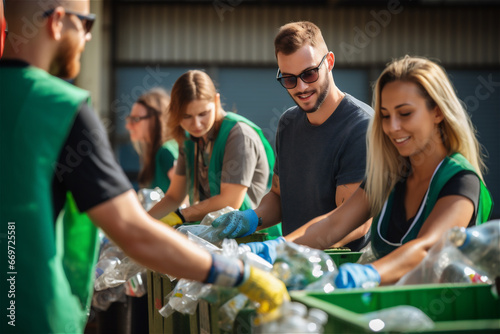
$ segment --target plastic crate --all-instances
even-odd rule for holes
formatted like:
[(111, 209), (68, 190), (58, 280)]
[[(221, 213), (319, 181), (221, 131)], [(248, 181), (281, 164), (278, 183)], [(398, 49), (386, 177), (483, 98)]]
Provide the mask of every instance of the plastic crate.
[(292, 300), (300, 302), (311, 308), (319, 308), (328, 314), (328, 321), (324, 328), (326, 333), (369, 333), (373, 332), (362, 321), (362, 314), (400, 305), (410, 305), (418, 308), (428, 315), (435, 323), (435, 329), (423, 333), (500, 333), (500, 300), (493, 295), (491, 286), (483, 284), (472, 285), (454, 284), (424, 285), (380, 287), (373, 289), (337, 290), (331, 294), (321, 293), (308, 293), (304, 291), (291, 291)]
[(332, 259), (333, 260), (337, 267), (344, 263), (355, 263), (361, 257), (362, 253), (363, 252), (352, 252), (348, 249), (344, 249), (340, 248), (342, 249), (327, 249), (323, 251), (328, 254)]

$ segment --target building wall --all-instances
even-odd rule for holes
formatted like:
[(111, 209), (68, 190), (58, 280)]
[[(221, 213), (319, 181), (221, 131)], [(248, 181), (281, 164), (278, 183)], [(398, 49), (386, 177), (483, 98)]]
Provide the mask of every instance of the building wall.
[(326, 42), (336, 55), (338, 63), (344, 66), (383, 64), (393, 57), (400, 56), (408, 53), (437, 58), (446, 65), (463, 66), (479, 65), (484, 66), (500, 64), (500, 45), (498, 41), (500, 24), (498, 8), (464, 7), (406, 7), (402, 5), (390, 5), (396, 1), (388, 1), (389, 5), (384, 7), (288, 6), (263, 6), (242, 4), (224, 12), (218, 11), (211, 5), (120, 5), (117, 9), (117, 46), (116, 61), (121, 63), (134, 62), (193, 63), (261, 65), (275, 64), (273, 40), (278, 28), (289, 21), (300, 20), (311, 20), (321, 28)]

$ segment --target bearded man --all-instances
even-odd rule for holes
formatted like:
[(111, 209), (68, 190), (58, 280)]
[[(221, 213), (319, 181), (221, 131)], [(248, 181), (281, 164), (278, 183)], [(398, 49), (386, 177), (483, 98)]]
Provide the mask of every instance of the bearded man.
[[(284, 112), (280, 119), (276, 135), (276, 160), (271, 191), (263, 197), (257, 208), (253, 211), (232, 212), (220, 217), (213, 222), (213, 226), (225, 226), (219, 237), (235, 237), (261, 229), (267, 228), (281, 221), (284, 237), (311, 220), (318, 219), (339, 207), (350, 197), (359, 186), (364, 177), (366, 161), (366, 132), (373, 110), (367, 105), (349, 94), (342, 91), (336, 86), (332, 72), (335, 62), (335, 54), (328, 49), (319, 27), (309, 21), (290, 22), (280, 28), (274, 42), (276, 59), (279, 66), (276, 78), (297, 105)], [(333, 246), (346, 246), (357, 252), (368, 243), (371, 219)], [(285, 238), (277, 238), (275, 242), (282, 242)]]
[(101, 228), (127, 255), (145, 267), (180, 278), (185, 278), (218, 285), (239, 287), (240, 291), (261, 305), (260, 311), (272, 311), (289, 297), (283, 283), (270, 274), (244, 264), (240, 260), (227, 258), (204, 251), (172, 228), (154, 219), (144, 211), (129, 181), (115, 160), (104, 128), (91, 108), (88, 93), (62, 79), (73, 79), (80, 70), (80, 56), (91, 37), (91, 29), (95, 16), (89, 13), (89, 1), (14, 0), (5, 2), (6, 17), (9, 23), (9, 34), (0, 68), (0, 154), (2, 161), (0, 215), (0, 234), (4, 251), (8, 253), (8, 269), (0, 273), (1, 308), (7, 312), (0, 324), (0, 333), (83, 333), (89, 310), (98, 245), (97, 227)]

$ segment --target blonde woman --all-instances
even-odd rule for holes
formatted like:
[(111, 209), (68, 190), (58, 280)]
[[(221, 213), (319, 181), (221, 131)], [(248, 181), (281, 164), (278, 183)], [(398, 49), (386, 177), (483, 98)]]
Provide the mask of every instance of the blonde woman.
[(173, 169), (174, 163), (178, 156), (178, 147), (176, 141), (172, 137), (168, 135), (165, 124), (170, 97), (164, 89), (158, 87), (150, 90), (141, 95), (133, 105), (130, 113), (126, 120), (126, 128), (129, 132), (131, 141), (140, 158), (141, 166), (138, 177), (139, 188), (152, 188), (159, 187), (165, 192), (169, 189), (170, 183), (169, 171)]
[[(284, 238), (289, 241), (321, 249), (327, 248), (372, 217), (371, 246), (377, 260), (368, 265), (345, 264), (340, 267), (336, 283), (338, 287), (359, 287), (368, 282), (393, 284), (422, 261), (431, 246), (439, 240), (445, 231), (454, 226), (466, 227), (484, 222), (489, 218), (492, 206), (491, 197), (484, 184), (483, 175), (484, 167), (475, 131), (444, 70), (437, 64), (427, 59), (407, 56), (389, 64), (377, 80), (374, 93), (374, 116), (367, 135), (368, 148), (366, 181), (344, 205), (322, 217), (311, 221)], [(273, 252), (275, 243), (248, 243), (254, 252), (269, 257)]]

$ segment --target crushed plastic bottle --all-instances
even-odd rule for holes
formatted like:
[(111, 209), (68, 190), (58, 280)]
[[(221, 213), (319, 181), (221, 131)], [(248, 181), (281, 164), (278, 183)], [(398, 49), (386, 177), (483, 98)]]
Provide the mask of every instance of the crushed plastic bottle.
[(262, 324), (254, 329), (257, 334), (284, 333), (313, 333), (320, 334), (324, 332), (323, 327), (327, 321), (328, 317), (326, 313), (318, 309), (311, 309), (308, 311), (306, 306), (297, 302), (287, 302), (282, 305), (280, 311), (281, 315), (278, 319)]
[(104, 257), (97, 262), (95, 269), (95, 279), (94, 286), (97, 291), (100, 291), (108, 287), (106, 281), (105, 283), (105, 278), (107, 274), (114, 270), (117, 265), (121, 262), (118, 258), (114, 257)]
[(220, 232), (226, 227), (220, 226), (216, 228), (211, 225), (214, 220), (220, 216), (231, 211), (235, 211), (233, 208), (228, 206), (222, 209), (209, 213), (204, 217), (199, 225), (182, 225), (177, 228), (177, 231), (187, 235), (189, 233), (197, 236), (205, 240), (218, 247), (221, 247), (224, 238), (219, 237)]
[(492, 284), (491, 280), (485, 275), (480, 273), (466, 264), (459, 262), (455, 262), (457, 263), (452, 263), (443, 269), (439, 282), (442, 283), (485, 283)]
[(128, 281), (124, 284), (125, 290), (125, 294), (132, 297), (140, 297), (144, 296), (147, 292), (147, 283), (145, 274), (144, 272), (142, 273), (138, 273), (127, 280)]
[(245, 295), (241, 294), (237, 294), (236, 296), (230, 299), (219, 308), (219, 325), (220, 329), (228, 332), (232, 331), (233, 325), (238, 312), (244, 308), (248, 301), (248, 299)]
[(235, 209), (229, 206), (226, 207), (221, 209), (213, 212), (208, 213), (202, 220), (200, 223), (200, 225), (211, 226), (212, 222), (217, 218), (222, 215), (232, 211), (235, 211)]
[(483, 224), (466, 229), (454, 227), (448, 235), (449, 240), (468, 258), (473, 262), (476, 267), (481, 269), (493, 277), (500, 276), (500, 220), (494, 220)]
[(325, 285), (332, 283), (330, 273), (338, 272), (336, 266), (330, 256), (323, 251), (296, 244), (292, 242), (286, 242), (278, 245), (276, 249), (277, 255), (273, 268), (272, 273), (284, 282), (288, 290), (304, 290), (309, 285), (314, 283), (315, 290), (318, 289), (318, 281), (322, 281)]
[(157, 203), (164, 197), (164, 193), (159, 187), (155, 187), (154, 189), (143, 188), (138, 191), (138, 197), (141, 204), (146, 211), (148, 211)]
[(111, 287), (115, 287), (124, 283), (128, 281), (132, 277), (139, 273), (145, 272), (147, 270), (136, 263), (128, 257), (124, 257), (115, 267), (105, 271), (95, 282), (94, 286), (95, 290), (99, 291)]
[(360, 317), (363, 324), (373, 332), (378, 332), (383, 330), (383, 332), (406, 332), (427, 331), (434, 328), (434, 322), (423, 312), (419, 309), (413, 306), (401, 305), (364, 314)]
[(307, 333), (314, 333), (321, 334), (324, 332), (323, 327), (327, 322), (328, 318), (328, 316), (324, 311), (317, 309), (313, 308), (311, 309), (310, 309), (308, 313), (308, 317), (306, 319), (308, 323), (307, 328)]
[(123, 286), (118, 286), (118, 287), (107, 289), (100, 291), (94, 291), (92, 298), (92, 306), (97, 309), (102, 311), (106, 311), (113, 302), (125, 302), (125, 295)]

